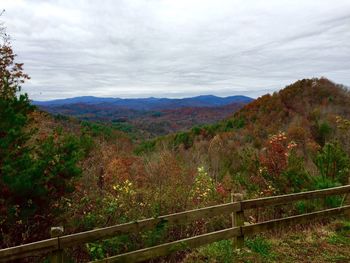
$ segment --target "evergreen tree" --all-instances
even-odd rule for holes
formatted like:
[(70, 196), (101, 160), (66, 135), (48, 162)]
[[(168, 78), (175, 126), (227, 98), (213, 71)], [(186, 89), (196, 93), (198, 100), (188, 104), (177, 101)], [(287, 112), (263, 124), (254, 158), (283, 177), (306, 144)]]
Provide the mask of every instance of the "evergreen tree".
[(59, 212), (58, 203), (61, 197), (74, 189), (72, 178), (80, 175), (81, 171), (78, 166), (78, 161), (83, 157), (82, 139), (56, 131), (43, 140), (34, 140), (35, 130), (30, 128), (31, 120), (31, 114), (36, 108), (31, 105), (27, 94), (19, 94), (23, 82), (30, 78), (22, 70), (22, 64), (15, 63), (15, 57), (7, 35), (3, 27), (0, 31), (2, 39), (0, 47), (0, 248), (34, 240), (45, 237), (48, 232), (48, 228), (55, 216)]

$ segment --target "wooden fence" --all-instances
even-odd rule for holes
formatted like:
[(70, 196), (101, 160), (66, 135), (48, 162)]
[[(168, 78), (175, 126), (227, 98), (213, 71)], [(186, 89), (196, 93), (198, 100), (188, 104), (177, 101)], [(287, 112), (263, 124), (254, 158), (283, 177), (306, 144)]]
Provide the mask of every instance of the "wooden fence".
[(339, 215), (345, 212), (350, 213), (350, 205), (345, 205), (335, 208), (327, 209), (320, 211), (278, 219), (271, 220), (259, 223), (246, 225), (244, 223), (244, 210), (286, 204), (301, 200), (308, 200), (316, 198), (322, 198), (333, 195), (344, 195), (349, 196), (350, 190), (350, 185), (326, 189), (257, 199), (239, 201), (198, 209), (136, 221), (124, 224), (117, 225), (69, 235), (63, 235), (63, 230), (59, 228), (52, 228), (52, 238), (36, 242), (8, 248), (0, 250), (0, 262), (6, 262), (12, 260), (35, 256), (41, 253), (50, 253), (50, 262), (63, 262), (63, 250), (67, 248), (95, 241), (107, 239), (118, 235), (132, 233), (137, 233), (155, 228), (158, 224), (177, 225), (183, 225), (192, 221), (204, 218), (209, 218), (221, 215), (231, 215), (233, 224), (232, 227), (222, 230), (208, 233), (130, 252), (118, 255), (94, 262), (139, 262), (170, 254), (176, 251), (194, 248), (214, 242), (227, 239), (236, 239), (235, 244), (239, 247), (243, 246), (244, 237), (255, 234), (274, 229), (305, 223), (311, 220), (329, 216)]

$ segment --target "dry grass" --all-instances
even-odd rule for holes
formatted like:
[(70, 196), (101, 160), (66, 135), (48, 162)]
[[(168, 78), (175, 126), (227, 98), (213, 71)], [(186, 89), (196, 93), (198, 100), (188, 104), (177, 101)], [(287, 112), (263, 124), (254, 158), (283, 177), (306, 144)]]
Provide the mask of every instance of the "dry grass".
[(201, 248), (187, 256), (183, 262), (189, 263), (200, 262), (247, 262), (255, 263), (266, 262), (297, 262), (324, 263), (332, 262), (343, 263), (350, 262), (350, 220), (338, 219), (336, 220), (324, 221), (301, 226), (297, 226), (293, 228), (270, 232), (250, 239), (246, 239), (246, 247), (240, 250), (233, 251), (231, 241), (224, 241)]

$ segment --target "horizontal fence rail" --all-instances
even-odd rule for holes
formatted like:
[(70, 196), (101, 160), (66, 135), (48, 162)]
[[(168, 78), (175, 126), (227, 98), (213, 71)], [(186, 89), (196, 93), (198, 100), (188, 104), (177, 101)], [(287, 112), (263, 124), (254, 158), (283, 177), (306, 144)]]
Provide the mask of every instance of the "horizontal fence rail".
[(332, 195), (337, 195), (350, 193), (350, 185), (345, 185), (347, 186), (343, 186), (326, 189), (297, 193), (290, 194), (277, 196), (266, 197), (262, 198), (247, 200), (241, 202), (242, 205), (242, 209), (246, 210), (247, 209), (259, 208), (268, 206), (277, 205), (287, 204), (293, 202), (308, 199), (321, 198)]
[[(95, 241), (107, 239), (118, 235), (132, 233), (138, 233), (147, 230), (152, 229), (161, 223), (165, 223), (169, 225), (181, 225), (202, 218), (210, 218), (215, 216), (233, 214), (243, 214), (244, 210), (270, 206), (286, 204), (301, 200), (317, 198), (322, 198), (333, 195), (350, 194), (350, 185), (321, 190), (311, 191), (256, 199), (246, 200), (181, 212), (127, 223), (83, 232), (69, 235), (60, 236), (49, 239), (0, 250), (0, 262), (23, 258), (37, 255), (41, 253), (56, 253), (63, 249)], [(94, 262), (140, 262), (145, 260), (167, 255), (175, 251), (193, 248), (221, 240), (237, 237), (241, 237), (262, 232), (284, 226), (304, 223), (310, 220), (327, 216), (332, 216), (340, 214), (350, 210), (350, 206), (346, 205), (341, 207), (329, 209), (311, 213), (272, 220), (260, 223), (243, 226), (242, 222), (230, 228), (205, 234), (184, 239), (115, 256)]]
[(312, 219), (335, 215), (338, 215), (348, 210), (350, 211), (350, 205), (348, 206), (344, 206), (340, 208), (334, 208), (302, 215), (293, 216), (285, 218), (277, 219), (255, 224), (239, 227), (235, 227), (209, 233), (164, 244), (119, 255), (96, 261), (89, 262), (91, 263), (103, 263), (140, 262), (161, 256), (165, 256), (176, 251), (194, 248), (222, 240), (240, 236), (243, 232), (244, 235), (251, 235), (263, 232), (281, 227), (285, 227), (308, 222)]
[(86, 243), (110, 238), (115, 236), (132, 232), (136, 233), (151, 229), (161, 223), (166, 223), (173, 225), (183, 224), (192, 221), (206, 217), (212, 217), (218, 215), (229, 214), (233, 212), (238, 211), (241, 207), (239, 203), (227, 203), (229, 204), (224, 204), (197, 209), (161, 216), (154, 218), (145, 219), (118, 225), (107, 227), (59, 237), (59, 246), (58, 243), (58, 238), (54, 238), (37, 242), (27, 244), (15, 247), (8, 248), (0, 250), (0, 262), (15, 259), (31, 256), (34, 256), (41, 252), (41, 253), (53, 251), (59, 248), (66, 248)]
[(0, 250), (0, 262), (5, 262), (11, 260), (28, 257), (37, 255), (37, 254), (55, 251), (55, 250), (59, 249), (59, 245), (57, 241), (57, 238), (52, 238), (50, 239), (44, 240), (27, 244), (22, 245), (14, 247), (3, 249)]
[(191, 248), (195, 248), (204, 245), (218, 241), (231, 238), (240, 235), (241, 231), (240, 227), (235, 227), (196, 236), (172, 242), (163, 244), (156, 246), (135, 251), (119, 255), (105, 259), (91, 262), (89, 263), (106, 262), (140, 262), (158, 257), (167, 255), (174, 252)]
[(350, 205), (345, 206), (309, 213), (301, 215), (292, 216), (284, 218), (271, 220), (265, 222), (248, 225), (242, 227), (242, 233), (249, 236), (250, 235), (268, 231), (270, 230), (277, 229), (282, 227), (286, 227), (298, 224), (302, 224), (310, 222), (310, 220), (331, 216), (340, 215), (347, 211), (350, 211)]
[(106, 239), (115, 236), (132, 232), (136, 233), (151, 229), (155, 227), (161, 223), (166, 223), (170, 225), (179, 225), (187, 223), (190, 221), (192, 221), (206, 217), (212, 217), (217, 215), (228, 214), (239, 210), (241, 206), (239, 203), (230, 203), (198, 209), (177, 213), (141, 220), (109, 227), (89, 231), (60, 237), (60, 243), (62, 248), (74, 246), (78, 243), (86, 243), (98, 240)]

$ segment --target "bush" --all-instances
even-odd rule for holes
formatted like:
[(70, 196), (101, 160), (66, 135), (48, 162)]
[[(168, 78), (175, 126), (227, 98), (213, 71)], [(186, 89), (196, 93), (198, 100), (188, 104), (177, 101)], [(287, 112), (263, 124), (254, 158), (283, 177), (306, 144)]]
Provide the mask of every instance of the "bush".
[(196, 126), (192, 128), (191, 131), (194, 135), (199, 135), (200, 134), (202, 130), (201, 127)]
[(288, 158), (288, 162), (286, 170), (282, 172), (282, 176), (287, 179), (287, 183), (290, 188), (291, 193), (292, 192), (299, 192), (310, 187), (311, 179), (311, 178), (308, 172), (306, 171), (303, 157), (297, 156), (297, 154), (293, 151), (289, 154)]
[(318, 128), (318, 136), (317, 138), (321, 146), (325, 145), (326, 140), (329, 135), (331, 134), (332, 130), (331, 126), (326, 122), (325, 121), (321, 123)]
[(109, 239), (104, 240), (99, 242), (91, 243), (86, 244), (86, 247), (90, 256), (92, 260), (100, 260), (106, 257), (113, 255), (119, 254), (129, 250), (133, 250), (137, 247), (133, 243), (131, 239), (128, 235), (119, 235), (119, 236)]
[(327, 179), (331, 179), (335, 183), (347, 184), (348, 177), (350, 170), (350, 159), (348, 155), (344, 152), (338, 143), (327, 143), (322, 149), (316, 157), (315, 163), (320, 173), (320, 175), (323, 179), (323, 182), (327, 182)]
[(150, 140), (152, 141), (145, 141), (143, 142), (135, 148), (134, 153), (137, 155), (139, 155), (143, 153), (149, 153), (154, 151), (156, 146), (156, 141), (154, 140)]
[(193, 144), (193, 139), (191, 135), (187, 132), (181, 132), (176, 134), (173, 143), (174, 147), (177, 147), (182, 144), (186, 149), (191, 147)]

